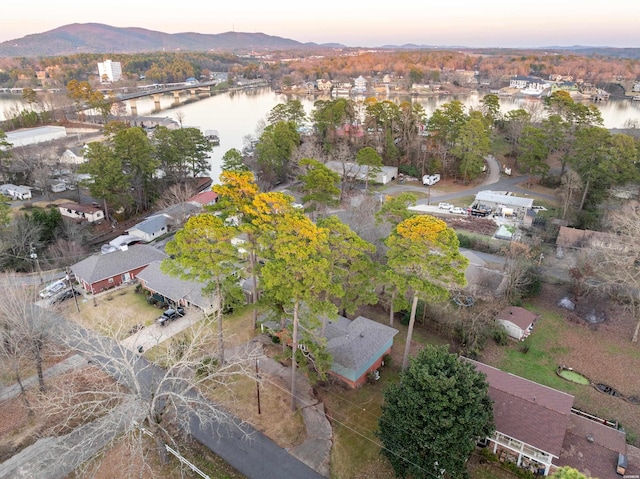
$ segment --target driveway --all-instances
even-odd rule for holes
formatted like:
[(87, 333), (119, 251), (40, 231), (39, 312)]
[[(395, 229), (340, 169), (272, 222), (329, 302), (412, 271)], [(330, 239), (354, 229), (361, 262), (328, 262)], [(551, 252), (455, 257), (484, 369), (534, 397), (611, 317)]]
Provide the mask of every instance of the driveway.
[(193, 308), (182, 317), (167, 323), (164, 327), (155, 322), (151, 325), (144, 328), (120, 342), (127, 348), (132, 351), (137, 352), (140, 345), (145, 352), (173, 336), (197, 323), (203, 318), (203, 314)]

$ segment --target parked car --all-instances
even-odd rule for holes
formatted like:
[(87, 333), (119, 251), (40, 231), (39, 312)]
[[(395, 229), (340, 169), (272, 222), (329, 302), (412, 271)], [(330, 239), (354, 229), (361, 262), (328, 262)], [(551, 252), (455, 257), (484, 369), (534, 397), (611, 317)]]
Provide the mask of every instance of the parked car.
[(53, 305), (61, 303), (76, 296), (80, 296), (82, 294), (73, 288), (72, 288), (65, 291), (54, 296), (50, 302), (51, 305)]
[(49, 298), (61, 292), (68, 285), (64, 279), (60, 279), (50, 284), (43, 289), (39, 293), (40, 298)]
[(446, 202), (440, 202), (438, 205), (439, 208), (449, 210), (454, 207), (454, 205), (450, 203)]
[(169, 322), (179, 318), (180, 317), (184, 316), (185, 313), (183, 307), (179, 307), (175, 308), (171, 308), (164, 311), (162, 315), (156, 319), (156, 322), (162, 326), (164, 326)]
[(465, 214), (467, 213), (466, 209), (459, 207), (452, 207), (449, 211), (454, 214)]

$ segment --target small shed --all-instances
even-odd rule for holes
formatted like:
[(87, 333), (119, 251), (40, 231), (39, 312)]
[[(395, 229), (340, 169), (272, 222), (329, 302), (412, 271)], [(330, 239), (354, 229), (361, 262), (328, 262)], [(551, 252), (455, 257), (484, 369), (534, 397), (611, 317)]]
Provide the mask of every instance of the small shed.
[(495, 320), (504, 327), (509, 337), (520, 341), (526, 339), (532, 330), (535, 322), (538, 318), (538, 315), (520, 307), (514, 306), (510, 306), (498, 314)]

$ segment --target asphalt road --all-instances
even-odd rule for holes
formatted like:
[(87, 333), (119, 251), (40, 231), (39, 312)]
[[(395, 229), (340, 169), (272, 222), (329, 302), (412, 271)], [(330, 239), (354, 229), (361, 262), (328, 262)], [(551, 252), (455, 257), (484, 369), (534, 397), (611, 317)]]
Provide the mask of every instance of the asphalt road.
[[(410, 191), (428, 192), (430, 197), (420, 199), (415, 203), (419, 205), (437, 205), (438, 202), (444, 202), (458, 198), (476, 194), (481, 191), (489, 189), (496, 191), (508, 191), (516, 193), (523, 196), (527, 196), (532, 193), (525, 188), (518, 186), (527, 180), (525, 176), (505, 176), (501, 174), (501, 166), (494, 156), (490, 155), (486, 159), (488, 167), (488, 172), (485, 179), (480, 185), (452, 193), (446, 193), (439, 191), (438, 184), (430, 187), (424, 186), (419, 183), (394, 184), (384, 188), (383, 193), (396, 193)], [(556, 198), (550, 195), (536, 193), (536, 197), (555, 200)]]
[[(249, 479), (280, 479), (284, 478), (307, 479), (322, 479), (323, 476), (303, 463), (262, 433), (247, 424), (234, 427), (215, 420), (205, 423), (201, 422), (197, 415), (190, 413), (188, 421), (192, 436)], [(139, 382), (143, 395), (150, 395), (155, 389), (154, 385), (164, 374), (164, 370), (143, 357), (117, 346), (115, 342), (105, 337), (99, 336), (87, 330), (81, 330), (85, 340), (75, 342), (73, 347), (91, 359), (94, 364), (98, 364), (118, 381), (125, 385), (133, 379), (120, 376), (121, 369), (115, 369), (110, 365), (128, 355), (133, 355), (129, 359), (135, 371), (135, 380)], [(50, 311), (61, 331), (71, 330), (77, 327), (58, 314)]]

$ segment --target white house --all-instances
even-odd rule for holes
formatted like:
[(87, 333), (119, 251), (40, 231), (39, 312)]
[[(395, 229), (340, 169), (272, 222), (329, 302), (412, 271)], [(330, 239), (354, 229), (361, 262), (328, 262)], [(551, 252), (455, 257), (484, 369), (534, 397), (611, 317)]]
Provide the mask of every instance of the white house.
[(75, 220), (86, 221), (90, 223), (96, 222), (104, 219), (104, 214), (102, 210), (96, 207), (89, 205), (84, 205), (70, 202), (68, 203), (62, 203), (58, 205), (60, 213), (64, 216)]
[(174, 221), (169, 215), (163, 214), (160, 214), (151, 216), (136, 225), (127, 231), (126, 234), (133, 235), (140, 237), (144, 241), (149, 242), (168, 233)]
[(98, 72), (100, 79), (101, 83), (114, 82), (119, 81), (122, 75), (121, 62), (112, 62), (109, 58), (103, 62), (98, 62)]
[(23, 200), (32, 198), (32, 194), (31, 190), (27, 187), (22, 186), (18, 186), (11, 184), (4, 184), (0, 186), (0, 194), (11, 198), (15, 200)]
[(536, 77), (524, 76), (515, 76), (510, 79), (510, 87), (518, 89), (521, 93), (535, 95), (539, 94), (546, 89), (550, 87), (549, 83), (541, 79)]
[(84, 153), (84, 147), (80, 147), (78, 148), (66, 149), (60, 157), (58, 162), (65, 164), (72, 164), (76, 165), (81, 164), (85, 162)]
[(357, 94), (360, 93), (365, 93), (367, 88), (367, 81), (364, 77), (360, 76), (354, 80), (354, 86), (352, 90), (352, 92)]
[(319, 79), (316, 83), (317, 88), (319, 91), (328, 92), (331, 90), (332, 86), (332, 82), (330, 80)]

